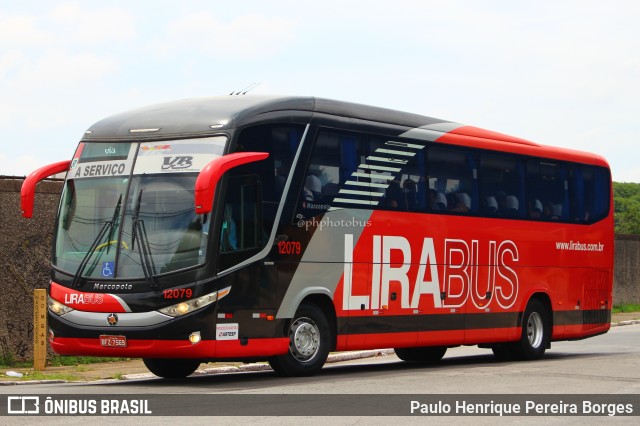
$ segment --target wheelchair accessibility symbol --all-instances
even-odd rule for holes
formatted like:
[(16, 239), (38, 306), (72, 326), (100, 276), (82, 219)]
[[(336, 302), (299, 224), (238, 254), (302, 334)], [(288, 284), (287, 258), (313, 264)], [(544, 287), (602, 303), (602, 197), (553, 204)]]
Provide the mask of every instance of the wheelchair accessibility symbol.
[(102, 276), (105, 277), (113, 277), (114, 275), (114, 262), (109, 261), (107, 262), (103, 262), (102, 269)]

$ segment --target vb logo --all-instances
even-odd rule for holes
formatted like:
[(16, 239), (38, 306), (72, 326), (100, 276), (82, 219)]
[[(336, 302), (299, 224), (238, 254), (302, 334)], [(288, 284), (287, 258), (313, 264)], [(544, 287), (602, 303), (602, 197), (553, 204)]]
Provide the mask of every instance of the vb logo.
[(164, 157), (163, 161), (162, 170), (177, 169), (184, 169), (192, 167), (192, 163), (193, 157), (191, 156), (178, 156), (174, 157)]

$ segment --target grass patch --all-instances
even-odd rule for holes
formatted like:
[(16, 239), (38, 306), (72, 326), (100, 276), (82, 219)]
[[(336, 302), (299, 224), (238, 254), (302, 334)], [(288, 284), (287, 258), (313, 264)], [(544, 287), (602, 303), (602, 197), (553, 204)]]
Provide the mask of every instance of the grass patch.
[(16, 361), (12, 354), (7, 355), (9, 356), (4, 356), (0, 355), (0, 369), (5, 368), (29, 368), (33, 367), (33, 362), (29, 361)]
[[(55, 356), (47, 360), (47, 366), (53, 367), (68, 366), (77, 366), (100, 363), (125, 361), (129, 361), (130, 358), (98, 357), (63, 356)], [(33, 361), (16, 361), (11, 353), (7, 356), (0, 355), (0, 369), (17, 368), (33, 368)]]
[(101, 357), (93, 357), (71, 356), (55, 356), (48, 361), (47, 365), (55, 367), (56, 366), (73, 366), (91, 364), (99, 363), (112, 362), (127, 361), (131, 359), (127, 358)]
[(613, 306), (612, 312), (615, 313), (625, 313), (636, 312), (640, 312), (640, 304), (617, 304)]
[(15, 378), (11, 377), (10, 380), (21, 381), (46, 380), (61, 380), (71, 382), (80, 381), (81, 378), (72, 374), (64, 373), (52, 373), (33, 371), (23, 372), (22, 371), (23, 377), (19, 378)]

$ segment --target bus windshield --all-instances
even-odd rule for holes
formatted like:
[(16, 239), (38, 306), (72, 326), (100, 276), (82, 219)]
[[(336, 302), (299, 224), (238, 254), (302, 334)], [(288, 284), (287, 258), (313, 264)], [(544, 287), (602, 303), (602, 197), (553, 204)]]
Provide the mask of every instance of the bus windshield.
[(133, 176), (123, 224), (121, 250), (118, 266), (118, 277), (134, 278), (159, 274), (173, 271), (204, 263), (209, 224), (207, 215), (196, 215), (194, 203), (194, 188), (197, 175), (186, 176), (167, 175), (163, 176), (154, 175)]
[(217, 137), (159, 144), (145, 143), (93, 144), (79, 147), (68, 175), (61, 201), (53, 260), (53, 266), (78, 278), (116, 278), (127, 279), (146, 278), (202, 264), (205, 260), (210, 216), (195, 213), (194, 196), (195, 182), (199, 172), (206, 163), (222, 154), (226, 137)]

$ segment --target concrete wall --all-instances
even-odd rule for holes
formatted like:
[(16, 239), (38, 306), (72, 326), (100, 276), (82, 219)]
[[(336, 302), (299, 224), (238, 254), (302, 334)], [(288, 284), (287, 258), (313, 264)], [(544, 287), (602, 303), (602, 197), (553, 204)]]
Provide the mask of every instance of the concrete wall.
[[(49, 280), (52, 238), (54, 221), (62, 185), (61, 181), (45, 181), (38, 185), (33, 219), (29, 220), (22, 217), (20, 211), (20, 190), (23, 178), (0, 177), (0, 358), (30, 359), (32, 355), (33, 337), (33, 288), (45, 288)], [(617, 235), (615, 245), (614, 303), (633, 303), (640, 304), (640, 236)]]
[(19, 360), (32, 358), (33, 342), (33, 290), (37, 288), (46, 288), (50, 275), (51, 246), (52, 242), (54, 220), (62, 185), (61, 181), (45, 181), (38, 184), (33, 219), (22, 218), (20, 208), (20, 189), (24, 179), (0, 177), (0, 358), (11, 358)]
[(617, 234), (615, 242), (614, 279), (614, 304), (627, 303), (640, 304), (640, 236), (636, 235), (629, 235)]

